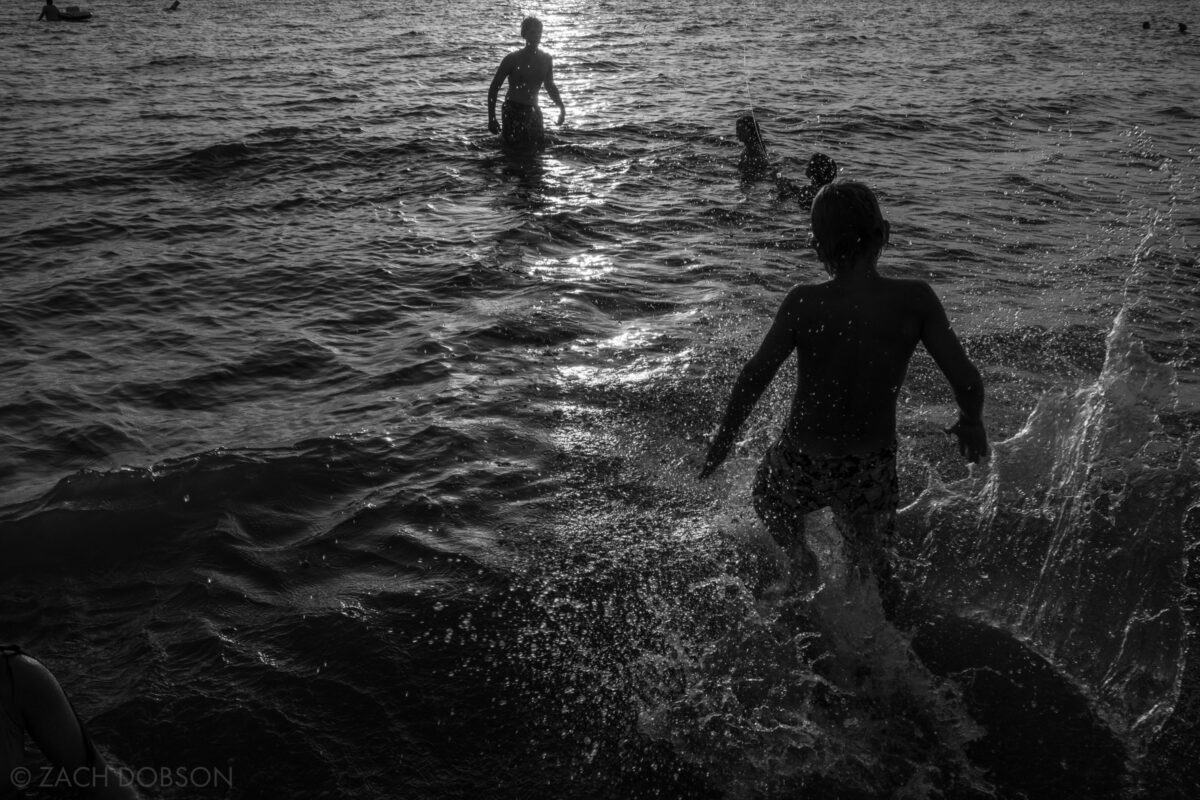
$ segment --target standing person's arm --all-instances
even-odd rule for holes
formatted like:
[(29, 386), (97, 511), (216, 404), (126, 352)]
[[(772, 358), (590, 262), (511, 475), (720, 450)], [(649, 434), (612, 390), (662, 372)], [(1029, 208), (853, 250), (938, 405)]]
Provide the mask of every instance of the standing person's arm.
[(564, 122), (566, 113), (565, 105), (561, 98), (560, 93), (553, 79), (553, 61), (551, 56), (547, 55), (547, 70), (544, 85), (549, 96), (560, 110), (560, 112), (557, 124), (561, 126)]
[(488, 95), (488, 126), (491, 133), (496, 134), (501, 133), (501, 127), (496, 118), (496, 105), (500, 88), (511, 72), (511, 56), (506, 56), (499, 66), (490, 85)]
[(924, 285), (926, 296), (921, 338), (922, 342), (950, 384), (961, 412), (958, 421), (946, 431), (958, 438), (960, 454), (973, 463), (989, 455), (986, 431), (983, 421), (984, 387), (982, 376), (966, 354), (946, 315), (943, 307), (932, 288)]
[(732, 390), (722, 423), (707, 452), (699, 477), (705, 478), (717, 469), (727, 456), (737, 433), (779, 368), (795, 347), (794, 329), (798, 291), (794, 289), (782, 303), (773, 323), (756, 353), (746, 364), (740, 373)]

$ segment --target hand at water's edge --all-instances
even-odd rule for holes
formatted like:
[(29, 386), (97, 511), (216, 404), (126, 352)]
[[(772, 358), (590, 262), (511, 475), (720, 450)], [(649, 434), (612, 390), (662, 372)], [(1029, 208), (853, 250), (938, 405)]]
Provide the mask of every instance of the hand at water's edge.
[(560, 126), (564, 124), (565, 119), (566, 115), (565, 108), (560, 110), (560, 112), (557, 123)]
[(991, 456), (987, 441), (986, 430), (982, 423), (973, 423), (960, 419), (954, 425), (943, 432), (957, 436), (960, 455), (964, 456), (970, 463), (976, 463)]
[(499, 123), (495, 118), (491, 118), (488, 123), (488, 127), (489, 131), (493, 134), (501, 134), (501, 127)]

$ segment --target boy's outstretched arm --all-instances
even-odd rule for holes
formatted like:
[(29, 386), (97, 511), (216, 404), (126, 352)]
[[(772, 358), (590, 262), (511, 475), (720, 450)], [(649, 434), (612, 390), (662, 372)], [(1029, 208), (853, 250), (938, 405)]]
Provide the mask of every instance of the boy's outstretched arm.
[(958, 421), (946, 431), (957, 436), (960, 453), (974, 464), (990, 454), (982, 416), (985, 394), (982, 376), (966, 354), (945, 313), (943, 306), (931, 287), (926, 286), (928, 304), (922, 326), (922, 342), (950, 384), (961, 412)]
[(782, 303), (774, 321), (755, 355), (744, 366), (735, 383), (720, 428), (710, 444), (701, 470), (698, 477), (702, 479), (712, 474), (726, 458), (733, 444), (736, 434), (773, 378), (779, 367), (791, 353), (795, 345), (793, 331), (797, 290), (793, 290)]

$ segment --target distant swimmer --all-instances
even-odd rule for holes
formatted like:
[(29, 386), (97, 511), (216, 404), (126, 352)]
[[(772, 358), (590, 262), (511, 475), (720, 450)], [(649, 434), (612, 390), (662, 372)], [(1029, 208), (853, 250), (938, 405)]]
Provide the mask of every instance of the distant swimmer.
[(797, 182), (787, 178), (777, 177), (776, 181), (780, 199), (785, 200), (795, 199), (805, 210), (810, 208), (820, 189), (836, 180), (838, 169), (836, 162), (830, 157), (822, 153), (816, 153), (808, 161), (805, 172), (810, 181), (809, 185), (801, 185)]
[(719, 428), (710, 443), (699, 478), (710, 476), (727, 457), (744, 422), (784, 361), (795, 351), (797, 383), (789, 417), (778, 440), (769, 447), (757, 471), (752, 490), (753, 506), (769, 532), (790, 556), (804, 592), (817, 586), (819, 565), (805, 538), (805, 515), (830, 506), (839, 522), (852, 575), (876, 575), (885, 613), (893, 620), (902, 596), (892, 565), (894, 531), (898, 502), (896, 406), (915, 346), (922, 343), (951, 385), (961, 413), (956, 424), (946, 431), (957, 436), (960, 453), (973, 463), (989, 455), (983, 419), (984, 387), (981, 375), (965, 353), (934, 290), (922, 280), (883, 277), (876, 266), (891, 233), (873, 193), (864, 183), (836, 182), (819, 191), (811, 210), (812, 245), (830, 280), (816, 285), (797, 285), (785, 297), (758, 350), (740, 371)]
[(1188, 31), (1188, 26), (1182, 22), (1178, 22), (1178, 29), (1180, 34), (1186, 34)]
[(805, 173), (811, 182), (806, 185), (780, 175), (777, 168), (771, 163), (761, 129), (753, 114), (746, 114), (738, 118), (735, 127), (737, 138), (745, 145), (737, 167), (745, 180), (757, 180), (773, 176), (781, 200), (795, 200), (806, 210), (810, 207), (819, 189), (833, 181), (837, 175), (838, 168), (833, 159), (822, 153), (814, 154), (807, 163)]
[[(83, 796), (100, 800), (137, 800), (138, 794), (129, 781), (105, 762), (97, 751), (60, 685), (48, 668), (16, 647), (4, 646), (0, 648), (0, 733), (0, 798), (22, 797), (21, 791), (32, 784), (41, 787), (52, 785), (59, 789), (73, 788), (81, 790)], [(30, 734), (53, 766), (31, 769), (23, 765), (25, 733)]]
[(737, 139), (743, 143), (744, 147), (738, 166), (744, 178), (748, 180), (755, 180), (766, 177), (771, 171), (771, 166), (765, 144), (758, 124), (753, 114), (747, 114), (742, 116), (737, 120), (735, 128)]
[[(525, 47), (506, 56), (498, 67), (489, 89), (488, 98), (489, 131), (502, 134), (506, 143), (519, 146), (539, 147), (544, 141), (544, 124), (541, 110), (538, 105), (538, 96), (543, 84), (551, 100), (560, 108), (557, 124), (562, 125), (565, 119), (566, 109), (553, 78), (553, 61), (551, 55), (538, 50), (544, 26), (537, 18), (527, 17), (522, 21), (521, 34), (526, 42)], [(500, 86), (508, 80), (508, 87), (502, 107), (502, 124), (497, 121), (495, 108)]]
[(46, 0), (46, 3), (37, 19), (39, 21), (44, 19), (50, 21), (58, 21), (61, 19), (59, 11), (54, 4), (54, 0)]
[(180, 5), (180, 0), (175, 0), (171, 6), (164, 8), (164, 11), (174, 11), (178, 9)]

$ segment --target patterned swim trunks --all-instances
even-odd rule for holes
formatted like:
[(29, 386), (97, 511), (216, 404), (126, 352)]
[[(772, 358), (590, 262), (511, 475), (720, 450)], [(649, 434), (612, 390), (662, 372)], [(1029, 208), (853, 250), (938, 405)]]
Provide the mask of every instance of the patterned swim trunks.
[(757, 472), (752, 493), (755, 510), (782, 547), (793, 546), (803, 531), (804, 515), (828, 506), (839, 517), (851, 523), (872, 521), (884, 516), (883, 536), (890, 539), (899, 498), (895, 446), (870, 453), (838, 456), (819, 456), (806, 454), (781, 439), (769, 448)]

